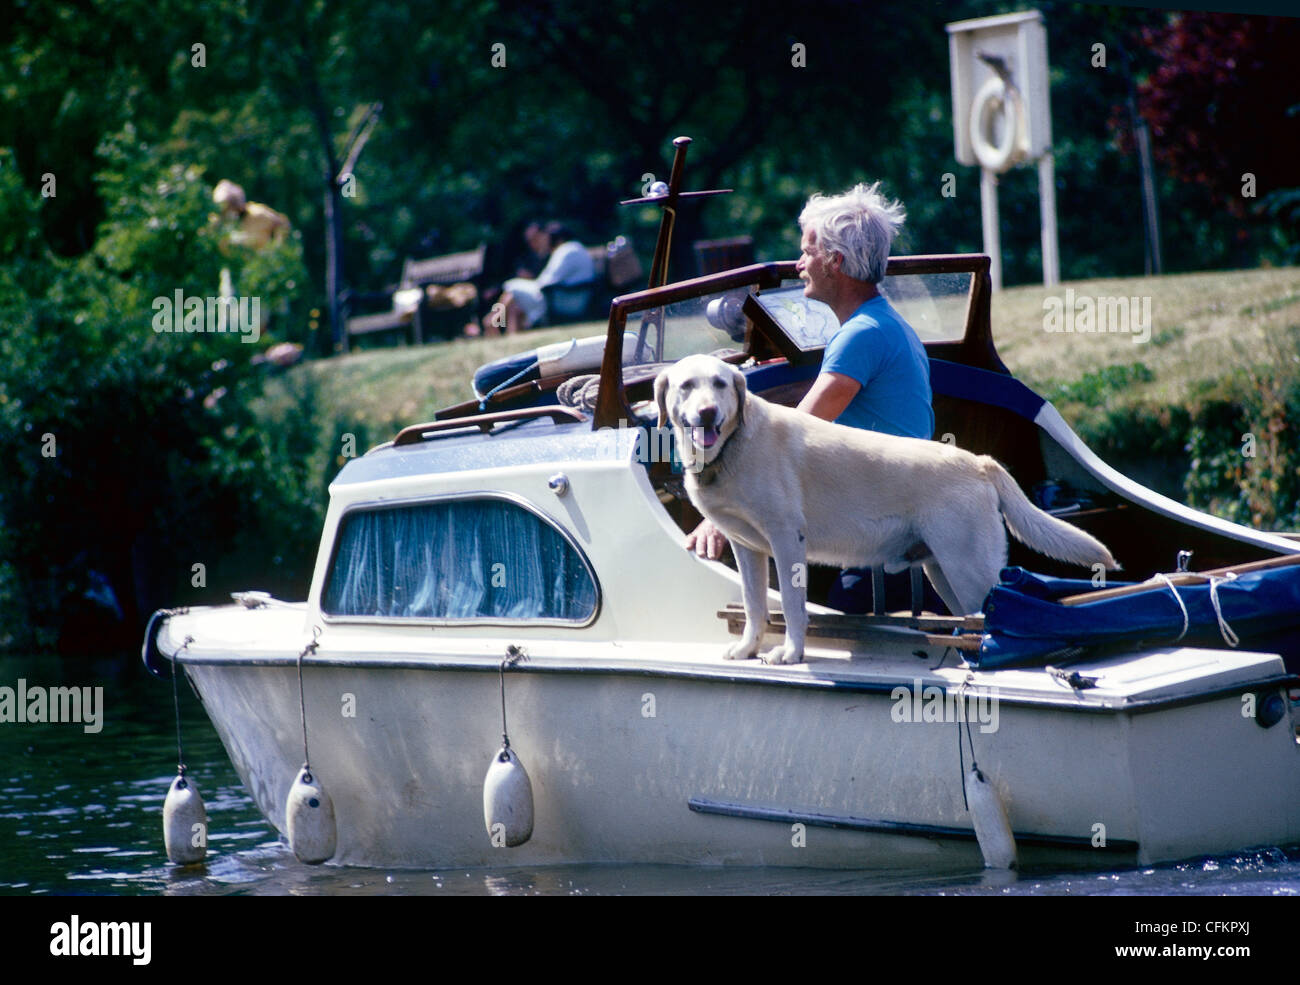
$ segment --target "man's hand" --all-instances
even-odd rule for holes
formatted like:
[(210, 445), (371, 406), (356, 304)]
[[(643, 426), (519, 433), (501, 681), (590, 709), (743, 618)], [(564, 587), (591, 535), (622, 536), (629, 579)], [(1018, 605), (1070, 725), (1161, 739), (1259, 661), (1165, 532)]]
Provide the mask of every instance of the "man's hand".
[(694, 550), (698, 556), (712, 560), (719, 560), (728, 542), (720, 530), (705, 518), (694, 531), (687, 536), (686, 545), (687, 550)]

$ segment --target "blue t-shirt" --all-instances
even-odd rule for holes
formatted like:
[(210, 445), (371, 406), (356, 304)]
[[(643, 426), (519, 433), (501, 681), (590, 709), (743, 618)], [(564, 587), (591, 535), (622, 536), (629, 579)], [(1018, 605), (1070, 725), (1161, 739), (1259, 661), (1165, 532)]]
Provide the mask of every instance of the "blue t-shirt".
[(847, 407), (836, 419), (835, 423), (902, 436), (931, 439), (934, 427), (928, 360), (923, 345), (914, 331), (882, 295), (878, 295), (860, 306), (832, 337), (825, 347), (820, 371), (837, 373), (861, 383), (861, 388)]

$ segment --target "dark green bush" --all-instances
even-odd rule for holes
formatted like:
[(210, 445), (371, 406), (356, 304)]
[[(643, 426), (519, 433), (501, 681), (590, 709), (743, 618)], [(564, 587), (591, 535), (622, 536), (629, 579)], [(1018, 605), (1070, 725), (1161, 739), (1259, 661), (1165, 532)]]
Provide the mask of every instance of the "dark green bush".
[[(268, 343), (246, 344), (238, 334), (155, 332), (155, 298), (216, 295), (220, 267), (229, 263), (239, 289), (291, 302), (294, 282), (304, 282), (299, 248), (290, 240), (273, 261), (221, 255), (216, 228), (209, 223), (211, 187), (198, 171), (133, 142), (130, 128), (102, 146), (99, 178), (109, 213), (92, 250), (74, 261), (54, 257), (37, 234), (40, 200), (19, 181), (8, 152), (0, 152), (0, 240), (11, 252), (0, 278), (0, 450), (8, 466), (0, 480), (0, 611), (11, 644), (42, 647), (67, 639), (94, 586), (106, 582), (116, 596), (122, 618), (101, 607), (104, 647), (134, 641), (141, 620), (153, 606), (215, 597), (216, 591), (247, 581), (229, 562), (246, 542), (263, 543), (275, 535), (288, 553), (318, 532), (295, 460), (301, 435), (263, 433), (247, 405), (268, 370), (253, 359)], [(283, 579), (306, 589), (300, 574)]]

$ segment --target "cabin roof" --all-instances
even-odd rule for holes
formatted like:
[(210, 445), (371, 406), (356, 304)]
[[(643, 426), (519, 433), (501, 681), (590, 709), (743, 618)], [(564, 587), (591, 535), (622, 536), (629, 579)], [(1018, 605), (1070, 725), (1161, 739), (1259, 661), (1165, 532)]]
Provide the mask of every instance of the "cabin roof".
[[(579, 461), (614, 461), (625, 457), (614, 431), (594, 432), (589, 421), (556, 423), (544, 417), (499, 427), (487, 434), (475, 429), (440, 434), (410, 445), (382, 447), (349, 462), (334, 480), (334, 484), (350, 484), (410, 476)], [(624, 436), (624, 444), (634, 439)]]

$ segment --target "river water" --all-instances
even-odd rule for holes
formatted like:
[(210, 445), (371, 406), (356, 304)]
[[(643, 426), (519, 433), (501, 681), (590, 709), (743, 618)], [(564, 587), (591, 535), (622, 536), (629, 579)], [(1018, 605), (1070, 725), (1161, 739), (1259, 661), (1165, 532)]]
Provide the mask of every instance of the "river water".
[(875, 872), (600, 865), (480, 870), (395, 871), (300, 864), (252, 804), (195, 696), (182, 684), (182, 728), (189, 771), (202, 792), (209, 815), (209, 852), (204, 867), (179, 869), (169, 864), (163, 849), (161, 809), (175, 766), (175, 728), (170, 685), (139, 670), (138, 657), (79, 658), (0, 656), (0, 685), (103, 687), (103, 728), (96, 734), (77, 724), (0, 723), (0, 894), (181, 895), (458, 895), (745, 894), (1248, 895), (1257, 896), (1300, 895), (1300, 847), (1275, 846), (1173, 865), (1108, 872), (1029, 871), (1014, 875), (969, 872)]

